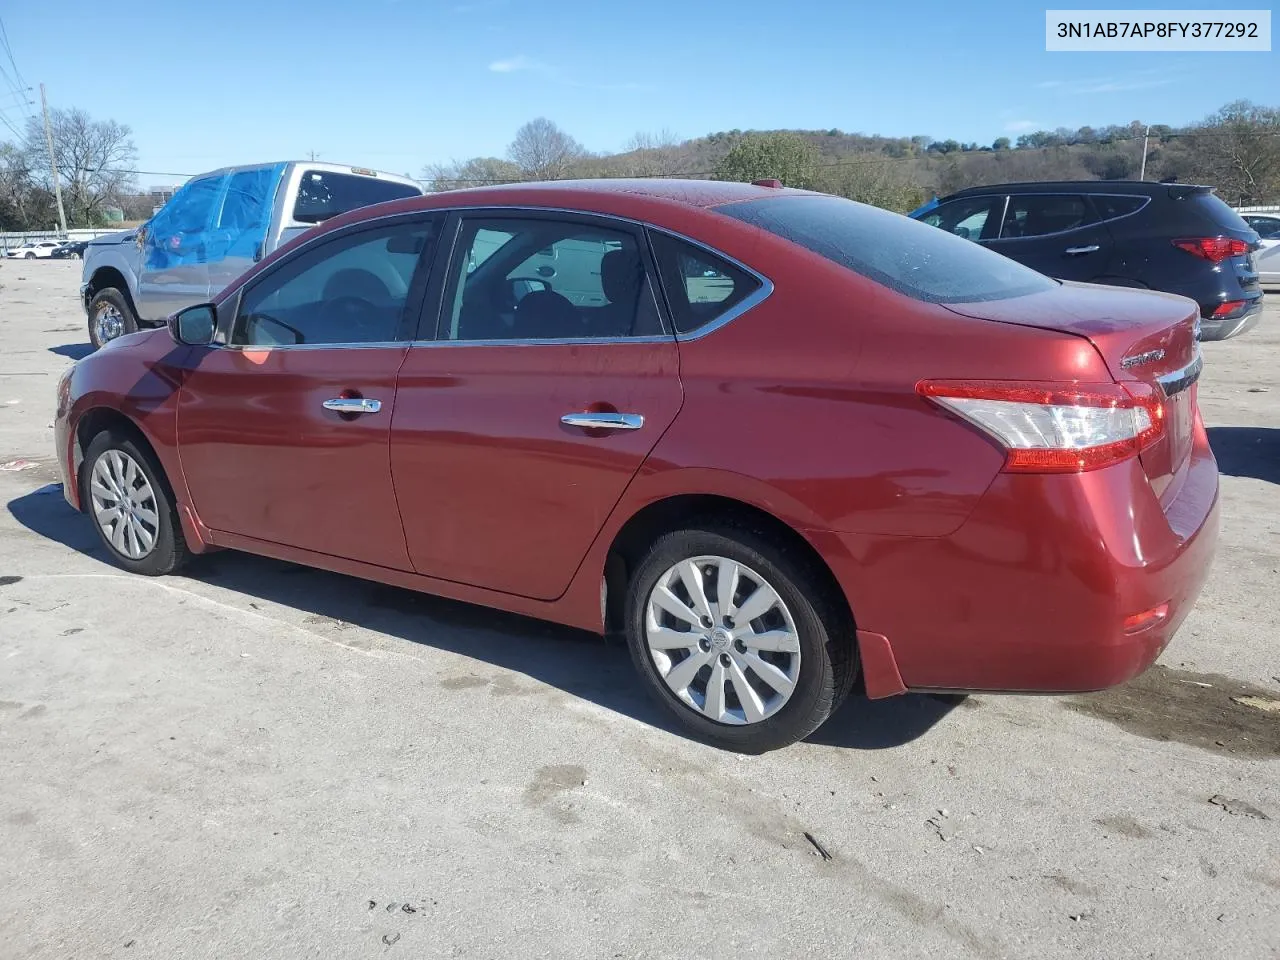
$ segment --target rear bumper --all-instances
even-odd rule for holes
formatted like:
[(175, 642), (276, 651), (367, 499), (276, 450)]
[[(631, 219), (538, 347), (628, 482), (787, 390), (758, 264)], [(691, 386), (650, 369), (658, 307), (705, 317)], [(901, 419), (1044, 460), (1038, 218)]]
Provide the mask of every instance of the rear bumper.
[[(1170, 642), (1200, 593), (1216, 547), (1219, 519), (1217, 467), (1202, 426), (1198, 424), (1195, 448), (1175, 496), (1163, 510), (1136, 460), (1077, 476), (1000, 475), (965, 524), (951, 536), (935, 539), (874, 537), (837, 534), (848, 556), (833, 559), (833, 571), (846, 590), (860, 630), (882, 636), (902, 686), (913, 689), (1053, 693), (1093, 691), (1125, 682), (1149, 667)], [(1168, 615), (1142, 632), (1129, 634), (1122, 628), (1125, 618), (1167, 603)]]
[[(1261, 318), (1263, 310), (1263, 300), (1261, 295), (1247, 307), (1242, 315), (1231, 319), (1217, 320), (1205, 317), (1201, 321), (1201, 341), (1225, 340), (1242, 334), (1253, 328)], [(1202, 307), (1202, 315), (1207, 310), (1211, 313), (1211, 309)]]

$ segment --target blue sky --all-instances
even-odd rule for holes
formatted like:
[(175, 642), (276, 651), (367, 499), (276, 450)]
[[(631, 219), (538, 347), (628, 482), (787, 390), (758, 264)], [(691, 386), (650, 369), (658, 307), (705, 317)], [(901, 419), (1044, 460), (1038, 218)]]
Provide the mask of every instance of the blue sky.
[[(215, 4), (131, 2), (51, 0), (4, 5), (2, 15), (18, 69), (29, 84), (47, 83), (51, 106), (76, 106), (132, 126), (141, 170), (193, 174), (225, 164), (307, 156), (417, 174), (425, 163), (501, 154), (521, 123), (544, 114), (595, 151), (616, 151), (633, 133), (667, 128), (682, 138), (735, 128), (817, 128), (985, 142), (1033, 129), (1130, 122), (1182, 124), (1241, 96), (1279, 106), (1280, 53), (1047, 53), (1044, 49), (1044, 6), (1015, 0), (885, 3), (730, 0), (561, 0), (551, 5), (520, 0), (309, 0), (292, 4), (227, 0)], [(9, 96), (0, 107), (17, 124), (24, 108)], [(148, 173), (139, 177), (145, 185), (177, 179)]]

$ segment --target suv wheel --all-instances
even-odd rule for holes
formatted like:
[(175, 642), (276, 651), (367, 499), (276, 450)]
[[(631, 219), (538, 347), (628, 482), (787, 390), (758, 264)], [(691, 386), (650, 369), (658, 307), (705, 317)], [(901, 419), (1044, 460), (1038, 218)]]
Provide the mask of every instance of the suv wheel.
[(756, 754), (785, 746), (807, 737), (830, 716), (849, 691), (857, 669), (855, 640), (821, 587), (808, 561), (745, 529), (685, 529), (658, 538), (638, 567), (628, 594), (627, 637), (633, 659), (652, 694), (698, 738), (724, 748)]
[(125, 334), (135, 332), (139, 329), (136, 318), (125, 296), (115, 288), (104, 288), (95, 295), (91, 301), (88, 312), (88, 325), (90, 340), (95, 348), (99, 348), (109, 341)]

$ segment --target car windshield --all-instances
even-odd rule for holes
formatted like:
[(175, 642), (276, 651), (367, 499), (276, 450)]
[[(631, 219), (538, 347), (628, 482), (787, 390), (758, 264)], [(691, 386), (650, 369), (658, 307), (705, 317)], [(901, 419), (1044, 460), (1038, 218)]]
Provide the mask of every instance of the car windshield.
[(346, 174), (329, 171), (307, 170), (302, 175), (293, 212), (293, 220), (304, 223), (316, 223), (361, 207), (397, 199), (421, 195), (421, 190), (412, 184), (382, 179), (369, 175)]
[(902, 294), (925, 302), (954, 303), (1008, 299), (1054, 288), (1056, 281), (968, 240), (904, 216), (836, 197), (815, 194), (786, 196), (728, 204), (713, 208), (718, 212), (769, 231)]

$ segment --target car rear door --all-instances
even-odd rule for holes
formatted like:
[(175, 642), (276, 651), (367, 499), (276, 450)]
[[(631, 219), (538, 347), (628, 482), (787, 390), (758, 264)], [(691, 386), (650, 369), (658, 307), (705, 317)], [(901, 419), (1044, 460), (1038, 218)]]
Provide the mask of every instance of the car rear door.
[(1105, 275), (1112, 255), (1112, 239), (1108, 230), (1085, 195), (1072, 193), (1010, 194), (997, 234), (985, 243), (989, 248), (1055, 279), (1082, 281), (1092, 281)]
[(230, 175), (210, 232), (208, 262), (211, 294), (215, 295), (235, 281), (264, 255), (264, 243), (269, 229), (273, 200), (286, 164), (239, 169)]
[(452, 254), (434, 277), (419, 341), (412, 345), (400, 374), (391, 437), (391, 466), (410, 556), (420, 574), (543, 600), (561, 596), (624, 490), (683, 403), (676, 344), (659, 311), (652, 265), (642, 230), (632, 223), (570, 214), (485, 210), (455, 216), (445, 231), (453, 236)]
[(259, 543), (278, 544), (396, 569), (410, 570), (388, 460), (388, 444), (396, 397), (396, 379), (408, 348), (406, 317), (417, 319), (437, 220), (421, 213), (362, 224), (304, 246), (274, 265), (220, 307), (219, 329), (226, 345), (211, 348), (194, 362), (182, 386), (176, 422), (183, 471), (198, 517), (212, 530)]

